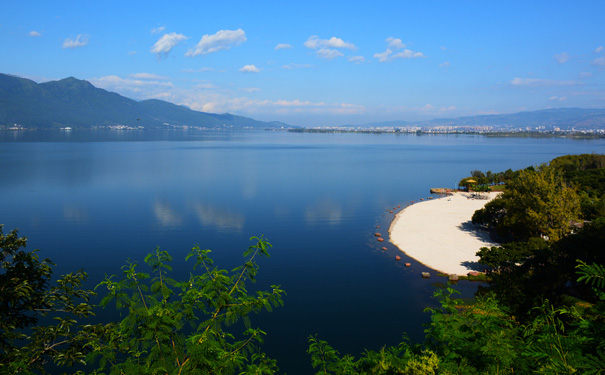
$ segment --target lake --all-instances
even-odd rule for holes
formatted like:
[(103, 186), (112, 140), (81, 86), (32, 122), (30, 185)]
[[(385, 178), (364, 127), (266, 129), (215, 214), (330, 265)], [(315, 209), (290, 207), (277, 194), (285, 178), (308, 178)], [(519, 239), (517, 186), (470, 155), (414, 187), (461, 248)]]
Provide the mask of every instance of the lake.
[[(376, 349), (399, 342), (404, 332), (415, 342), (422, 341), (424, 325), (430, 318), (422, 309), (435, 302), (431, 297), (439, 278), (422, 279), (419, 273), (430, 270), (405, 256), (386, 241), (380, 245), (373, 236), (378, 225), (384, 235), (393, 216), (388, 210), (428, 196), (430, 187), (453, 187), (473, 169), (495, 172), (541, 164), (564, 154), (605, 153), (605, 140), (575, 140), (555, 138), (496, 138), (472, 135), (317, 134), (266, 131), (148, 132), (0, 132), (0, 221), (5, 233), (14, 228), (29, 238), (28, 249), (38, 248), (56, 263), (56, 275), (82, 268), (88, 271), (92, 287), (106, 274), (118, 274), (127, 257), (139, 262), (158, 245), (175, 256), (173, 278), (187, 278), (190, 269), (183, 259), (193, 245), (211, 249), (217, 266), (230, 269), (240, 264), (250, 237), (264, 235), (272, 245), (271, 258), (261, 260), (256, 289), (279, 283), (286, 292), (285, 306), (270, 313), (253, 316), (251, 321), (267, 332), (264, 350), (278, 361), (281, 370), (290, 374), (310, 374), (310, 360), (306, 352), (308, 336), (316, 333), (342, 353), (359, 354), (363, 348)], [(458, 283), (466, 296), (471, 296), (477, 284)], [(402, 262), (395, 261), (396, 254), (402, 255)], [(410, 269), (402, 264), (412, 262)]]

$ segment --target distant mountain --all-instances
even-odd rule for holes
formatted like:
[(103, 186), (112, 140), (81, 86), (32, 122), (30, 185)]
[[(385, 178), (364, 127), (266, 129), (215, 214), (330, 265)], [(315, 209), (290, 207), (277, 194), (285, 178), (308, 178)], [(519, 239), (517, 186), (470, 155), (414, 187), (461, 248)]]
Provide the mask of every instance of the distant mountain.
[(29, 128), (58, 128), (62, 127), (89, 128), (96, 126), (111, 126), (122, 125), (132, 127), (159, 128), (189, 126), (213, 128), (278, 128), (291, 126), (278, 122), (264, 122), (229, 114), (213, 114), (195, 111), (188, 108), (160, 100), (147, 100), (139, 102), (105, 90), (97, 88), (88, 82), (71, 77), (65, 79), (38, 84), (30, 80), (10, 75), (0, 74), (0, 125), (10, 126), (17, 124)]
[(469, 126), (473, 127), (478, 126), (491, 126), (498, 129), (523, 128), (529, 127), (534, 128), (539, 126), (543, 126), (547, 128), (558, 127), (565, 130), (573, 128), (577, 130), (588, 129), (605, 129), (605, 109), (560, 108), (558, 109), (548, 109), (542, 110), (521, 112), (512, 114), (490, 115), (484, 115), (454, 118), (440, 119), (436, 119), (428, 121), (414, 122), (398, 121), (370, 123), (361, 127), (407, 127), (416, 126), (425, 127), (448, 126)]

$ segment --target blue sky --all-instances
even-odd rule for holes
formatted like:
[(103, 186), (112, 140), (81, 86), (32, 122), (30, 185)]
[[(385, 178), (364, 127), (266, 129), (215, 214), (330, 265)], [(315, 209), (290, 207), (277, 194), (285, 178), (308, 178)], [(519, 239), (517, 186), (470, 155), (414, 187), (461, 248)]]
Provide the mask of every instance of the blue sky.
[(13, 74), (40, 82), (72, 76), (89, 81), (97, 86), (137, 100), (158, 98), (206, 112), (239, 114), (261, 120), (276, 120), (303, 126), (358, 124), (376, 121), (416, 120), (563, 107), (605, 108), (605, 1), (358, 1), (336, 2), (326, 1), (287, 2), (269, 1), (239, 2), (73, 1), (4, 1), (0, 6), (0, 73)]

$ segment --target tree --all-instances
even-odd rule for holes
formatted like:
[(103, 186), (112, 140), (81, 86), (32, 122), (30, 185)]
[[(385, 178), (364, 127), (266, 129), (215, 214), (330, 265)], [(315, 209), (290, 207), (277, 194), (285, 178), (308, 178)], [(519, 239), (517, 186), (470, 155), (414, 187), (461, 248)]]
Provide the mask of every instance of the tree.
[(572, 223), (580, 221), (580, 200), (576, 189), (563, 180), (562, 176), (553, 168), (544, 165), (536, 170), (525, 169), (519, 172), (518, 176), (508, 183), (506, 191), (490, 202), (483, 208), (473, 215), (473, 222), (496, 230), (499, 235), (510, 240), (524, 241), (532, 237), (543, 237), (551, 241), (555, 241), (570, 233), (573, 229)]
[[(79, 271), (62, 276), (53, 285), (52, 280), (52, 263), (47, 259), (40, 260), (36, 250), (30, 252), (24, 251), (27, 241), (27, 237), (19, 237), (16, 229), (4, 236), (0, 227), (0, 373), (29, 373), (36, 370), (43, 371), (48, 363), (71, 366), (77, 363), (84, 363), (88, 342), (96, 339), (103, 326), (79, 326), (77, 319), (85, 318), (93, 314), (93, 306), (87, 302), (95, 294), (91, 291), (80, 289), (87, 276), (85, 272)], [(46, 324), (39, 324), (43, 317)]]
[[(144, 259), (152, 273), (139, 272), (137, 263), (129, 262), (123, 268), (122, 277), (116, 280), (115, 276), (106, 277), (96, 288), (105, 287), (108, 293), (100, 303), (105, 307), (112, 303), (126, 316), (100, 339), (89, 344), (94, 351), (89, 358), (99, 360), (100, 370), (108, 369), (111, 374), (133, 373), (150, 374), (154, 373), (171, 374), (271, 374), (277, 371), (277, 364), (257, 348), (265, 333), (260, 328), (252, 328), (249, 315), (264, 309), (271, 311), (272, 307), (282, 305), (283, 290), (273, 284), (270, 291), (258, 291), (253, 295), (246, 290), (246, 281), (254, 281), (258, 268), (255, 258), (259, 256), (269, 256), (268, 249), (271, 245), (265, 239), (253, 237), (254, 244), (243, 254), (247, 258), (243, 265), (229, 272), (215, 268), (209, 255), (210, 251), (194, 247), (186, 258), (195, 260), (194, 271), (187, 280), (179, 282), (169, 277), (171, 256), (158, 248)], [(236, 335), (225, 328), (242, 320), (245, 330), (241, 335)]]

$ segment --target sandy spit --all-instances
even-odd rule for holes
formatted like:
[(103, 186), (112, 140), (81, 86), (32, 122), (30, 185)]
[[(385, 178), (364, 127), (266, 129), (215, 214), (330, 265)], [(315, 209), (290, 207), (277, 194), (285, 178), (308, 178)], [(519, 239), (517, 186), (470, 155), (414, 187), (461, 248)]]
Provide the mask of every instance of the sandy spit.
[(432, 269), (449, 274), (465, 275), (481, 266), (477, 262), (479, 258), (475, 255), (480, 247), (497, 245), (491, 241), (488, 234), (471, 223), (473, 213), (484, 206), (490, 200), (496, 197), (498, 193), (489, 193), (489, 199), (474, 199), (468, 198), (469, 194), (457, 192), (450, 196), (421, 202), (411, 205), (396, 215), (389, 229), (390, 241), (402, 251), (409, 256)]

